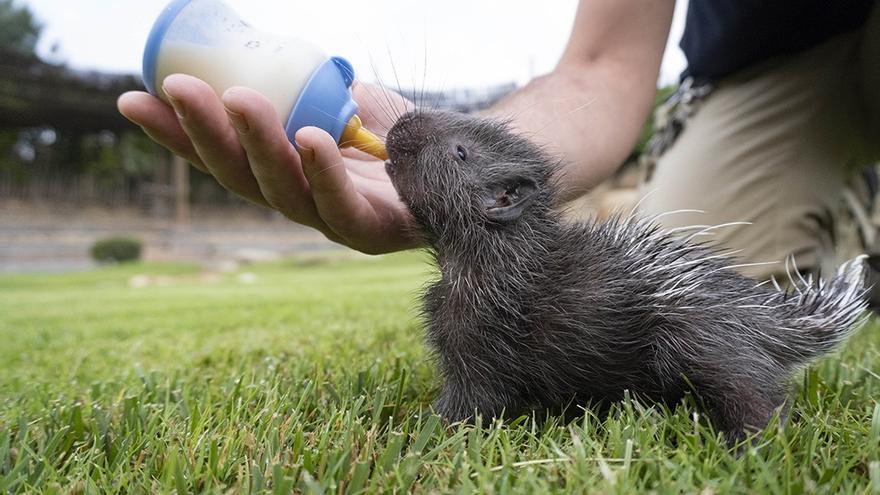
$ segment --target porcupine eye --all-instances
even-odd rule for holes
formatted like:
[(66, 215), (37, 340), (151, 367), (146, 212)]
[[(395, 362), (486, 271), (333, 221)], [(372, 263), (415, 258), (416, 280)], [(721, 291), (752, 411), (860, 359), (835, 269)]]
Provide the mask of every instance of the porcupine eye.
[(456, 150), (458, 156), (462, 161), (466, 161), (468, 157), (468, 152), (466, 148), (461, 145), (458, 145)]

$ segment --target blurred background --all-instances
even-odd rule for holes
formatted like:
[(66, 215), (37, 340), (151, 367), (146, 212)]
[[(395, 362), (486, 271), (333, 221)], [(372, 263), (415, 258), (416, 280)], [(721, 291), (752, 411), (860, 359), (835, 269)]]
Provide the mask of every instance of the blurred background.
[[(167, 2), (163, 0), (0, 0), (0, 272), (64, 272), (90, 269), (105, 260), (137, 256), (150, 261), (182, 261), (222, 267), (307, 253), (347, 252), (316, 233), (232, 196), (207, 177), (151, 142), (116, 111), (115, 100), (123, 91), (141, 89), (140, 68), (143, 46), (153, 22)], [(328, 52), (351, 60), (360, 79), (380, 83), (405, 95), (426, 94), (425, 101), (466, 112), (484, 108), (534, 77), (552, 69), (564, 47), (578, 1), (488, 3), (457, 0), (441, 2), (409, 2), (405, 0), (292, 2), (277, 0), (228, 0), (229, 4), (258, 28), (310, 40)], [(633, 198), (634, 167), (624, 167), (615, 179), (584, 200), (584, 211), (602, 210)], [(685, 61), (677, 46), (687, 2), (679, 2), (659, 81), (660, 98), (672, 90)], [(651, 129), (650, 122), (630, 160), (634, 162)]]

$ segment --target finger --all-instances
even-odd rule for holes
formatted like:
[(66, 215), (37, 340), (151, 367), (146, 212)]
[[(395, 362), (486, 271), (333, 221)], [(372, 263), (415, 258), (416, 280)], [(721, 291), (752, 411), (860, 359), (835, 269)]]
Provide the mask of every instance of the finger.
[(268, 206), (248, 163), (246, 154), (239, 142), (237, 133), (232, 126), (222, 104), (212, 88), (197, 78), (175, 73), (164, 80), (163, 89), (172, 104), (183, 129), (192, 141), (196, 151), (211, 174), (226, 188), (255, 203)]
[(373, 159), (368, 161), (351, 159), (346, 159), (346, 165), (350, 174), (362, 177), (368, 179), (378, 181), (385, 183), (390, 183), (390, 179), (385, 169), (384, 162)]
[(359, 161), (371, 161), (376, 162), (377, 158), (363, 151), (357, 149), (352, 146), (347, 146), (340, 149), (342, 155), (346, 158)]
[(223, 95), (222, 99), (230, 120), (237, 131), (240, 142), (246, 153), (250, 168), (257, 182), (263, 196), (270, 205), (293, 220), (322, 230), (326, 228), (312, 199), (308, 182), (304, 176), (299, 154), (289, 140), (275, 109), (266, 97), (255, 91), (247, 88), (232, 88)]
[(423, 243), (423, 237), (415, 228), (413, 218), (406, 206), (400, 201), (399, 196), (387, 176), (384, 181), (364, 177), (354, 173), (349, 174), (357, 190), (373, 207), (377, 214), (378, 227), (371, 236), (372, 241), (384, 241), (384, 247), (380, 247), (382, 252), (420, 247)]
[(379, 223), (372, 205), (356, 190), (335, 141), (325, 131), (312, 127), (306, 127), (297, 132), (296, 141), (301, 150), (303, 169), (310, 186), (313, 199), (319, 214), (330, 229), (351, 244), (356, 244), (383, 235), (378, 230)]
[(142, 128), (149, 137), (167, 149), (188, 161), (201, 170), (207, 173), (207, 169), (195, 150), (191, 141), (182, 128), (173, 109), (157, 98), (147, 93), (141, 92), (126, 92), (118, 98), (117, 106), (121, 114)]

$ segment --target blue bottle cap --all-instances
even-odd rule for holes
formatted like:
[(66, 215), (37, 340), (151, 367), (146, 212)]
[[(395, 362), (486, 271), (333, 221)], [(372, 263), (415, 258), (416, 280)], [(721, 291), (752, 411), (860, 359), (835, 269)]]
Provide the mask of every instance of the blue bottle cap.
[(347, 125), (359, 108), (352, 98), (350, 89), (355, 77), (352, 65), (342, 57), (332, 57), (315, 71), (307, 83), (299, 97), (286, 126), (287, 135), (291, 142), (295, 143), (294, 136), (299, 129), (309, 126), (320, 128), (328, 132), (338, 144)]

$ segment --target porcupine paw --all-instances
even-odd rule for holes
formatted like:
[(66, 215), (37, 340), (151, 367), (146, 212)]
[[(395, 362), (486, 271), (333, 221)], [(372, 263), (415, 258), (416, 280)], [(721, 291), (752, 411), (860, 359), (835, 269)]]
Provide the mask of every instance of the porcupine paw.
[(784, 406), (784, 396), (759, 394), (749, 391), (727, 394), (723, 399), (715, 399), (712, 411), (729, 447), (733, 448), (739, 445), (751, 435), (761, 432), (768, 424), (776, 411), (781, 410), (780, 414), (783, 418), (787, 410)]
[(509, 403), (504, 396), (489, 393), (485, 390), (478, 392), (468, 388), (451, 386), (446, 384), (433, 404), (433, 410), (449, 423), (463, 422), (468, 423), (474, 423), (476, 417), (480, 416), (485, 421), (501, 417), (505, 413), (505, 408)]

